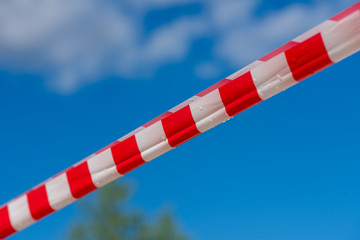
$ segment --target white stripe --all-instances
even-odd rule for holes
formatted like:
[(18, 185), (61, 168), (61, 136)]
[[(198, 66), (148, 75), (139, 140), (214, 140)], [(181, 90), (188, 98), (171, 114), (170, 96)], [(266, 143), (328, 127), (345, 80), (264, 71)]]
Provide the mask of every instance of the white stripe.
[(217, 89), (204, 96), (200, 99), (190, 104), (190, 107), (192, 115), (197, 127), (200, 132), (204, 132), (213, 127), (229, 119), (230, 118), (227, 114), (220, 96), (218, 88)]
[(358, 51), (360, 47), (360, 11), (356, 11), (345, 18), (341, 20), (335, 25), (329, 29), (322, 32), (322, 37), (330, 58), (333, 62), (337, 62)]
[(135, 135), (137, 143), (138, 146), (142, 156), (143, 160), (148, 162), (161, 155), (172, 149), (172, 148), (169, 144), (164, 131), (161, 120), (152, 125), (140, 132)]
[(23, 229), (36, 222), (32, 217), (30, 211), (28, 203), (27, 195), (25, 194), (16, 199), (15, 199), (8, 204), (9, 215), (11, 224), (14, 229), (18, 231), (22, 230)]
[(65, 172), (51, 179), (47, 182), (45, 184), (46, 189), (50, 205), (54, 210), (58, 210), (68, 205), (76, 200), (73, 196), (72, 196), (67, 177)]
[(264, 62), (262, 61), (258, 60), (254, 62), (253, 62), (250, 64), (239, 70), (226, 78), (226, 79), (233, 80), (244, 74), (248, 72), (252, 69), (259, 65), (260, 64)]
[(287, 62), (284, 51), (268, 61), (251, 70), (251, 74), (259, 95), (263, 100), (265, 100), (286, 89), (292, 86), (297, 83), (293, 78), (292, 74)]
[(122, 176), (122, 175), (118, 173), (115, 163), (113, 159), (112, 153), (110, 148), (109, 148), (104, 151), (100, 153), (95, 155), (91, 158), (88, 161), (88, 165), (92, 180), (95, 186), (99, 188), (104, 186), (109, 183)]
[(292, 40), (295, 42), (299, 42), (300, 43), (319, 33), (324, 30), (327, 29), (336, 24), (336, 22), (331, 20), (327, 20), (322, 23), (316, 26), (303, 34), (299, 36)]

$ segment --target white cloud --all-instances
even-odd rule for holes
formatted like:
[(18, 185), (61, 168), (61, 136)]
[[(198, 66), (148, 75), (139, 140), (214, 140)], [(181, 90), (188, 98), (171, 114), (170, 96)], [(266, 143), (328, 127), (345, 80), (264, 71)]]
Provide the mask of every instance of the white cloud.
[(308, 5), (294, 4), (279, 10), (271, 12), (263, 16), (259, 17), (252, 16), (232, 27), (224, 30), (220, 28), (218, 29), (220, 38), (215, 48), (215, 54), (220, 57), (226, 60), (233, 66), (239, 66), (247, 64), (261, 57), (272, 50), (287, 42), (308, 29), (320, 23), (333, 14), (334, 10), (329, 7), (327, 3), (323, 3)]
[(120, 4), (109, 1), (91, 0), (5, 0), (0, 2), (0, 64), (2, 68), (28, 72), (44, 76), (47, 85), (59, 92), (70, 93), (89, 83), (110, 75), (117, 75), (131, 78), (140, 74), (149, 72), (167, 62), (177, 60), (181, 60), (186, 56), (192, 41), (204, 28), (199, 20), (192, 23), (192, 19), (181, 18), (156, 29), (151, 34), (145, 34), (141, 19), (153, 6), (162, 7), (178, 2), (176, 0), (170, 1), (152, 0), (145, 4), (141, 4), (133, 0), (124, 1)]
[[(36, 74), (44, 78), (47, 86), (61, 93), (70, 93), (88, 84), (112, 75), (128, 78), (145, 76), (168, 62), (183, 61), (188, 55), (193, 41), (204, 36), (216, 36), (213, 48), (214, 59), (224, 60), (232, 66), (240, 67), (259, 57), (310, 27), (320, 22), (348, 4), (350, 0), (335, 3), (321, 2), (309, 5), (291, 5), (285, 8), (259, 16), (255, 14), (261, 0), (221, 0), (126, 0), (120, 1), (102, 0), (3, 0), (0, 3), (0, 68), (5, 69)], [(203, 5), (203, 11), (196, 15), (184, 16), (163, 24), (150, 32), (146, 32), (143, 21), (146, 15), (152, 10), (187, 4), (195, 2)], [(216, 64), (208, 61), (195, 68), (197, 73), (206, 79), (206, 71)]]
[(165, 60), (170, 60), (174, 58), (183, 59), (187, 54), (194, 38), (203, 35), (206, 30), (206, 25), (203, 24), (203, 22), (197, 19), (193, 19), (182, 19), (178, 20), (155, 31), (150, 38), (148, 42), (144, 47), (143, 57), (145, 61), (153, 64), (160, 63)]
[(219, 67), (216, 63), (212, 62), (201, 62), (203, 63), (199, 63), (195, 68), (195, 73), (199, 78), (206, 79), (212, 79), (219, 76), (220, 75), (220, 71)]
[[(347, 6), (349, 6), (355, 1), (345, 0), (336, 2), (318, 1), (312, 4), (304, 4), (294, 3), (284, 8), (257, 16), (255, 12), (261, 1), (246, 1), (226, 0), (224, 6), (220, 6), (223, 1), (212, 0), (210, 6), (211, 10), (208, 16), (217, 28), (213, 28), (219, 38), (213, 49), (215, 58), (224, 60), (235, 70), (244, 66), (252, 62), (301, 34), (310, 28), (320, 23), (338, 12)], [(200, 71), (195, 66), (195, 72), (201, 77)]]
[(216, 29), (221, 30), (225, 30), (239, 26), (250, 22), (253, 18), (254, 11), (255, 11), (259, 4), (258, 0), (247, 1), (225, 0), (219, 1), (213, 0), (209, 2), (209, 14)]

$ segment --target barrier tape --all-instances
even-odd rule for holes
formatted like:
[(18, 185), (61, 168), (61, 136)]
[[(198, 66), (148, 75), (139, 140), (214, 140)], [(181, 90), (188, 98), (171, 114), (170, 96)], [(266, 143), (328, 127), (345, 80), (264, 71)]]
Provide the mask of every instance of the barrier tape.
[(358, 3), (300, 36), (274, 51), (177, 106), (66, 170), (0, 207), (0, 240), (31, 225), (37, 221), (55, 211), (59, 210), (72, 202), (118, 178), (174, 148), (186, 141), (202, 133), (260, 102), (265, 100), (299, 82), (313, 74), (331, 65), (356, 52), (360, 49), (360, 1)]

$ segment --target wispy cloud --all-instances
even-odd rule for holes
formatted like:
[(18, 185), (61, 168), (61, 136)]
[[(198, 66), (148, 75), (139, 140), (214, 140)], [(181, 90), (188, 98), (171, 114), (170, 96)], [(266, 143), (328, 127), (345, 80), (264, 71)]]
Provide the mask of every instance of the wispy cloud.
[[(122, 1), (102, 0), (2, 0), (0, 4), (0, 68), (12, 71), (26, 72), (42, 76), (50, 88), (61, 93), (70, 93), (88, 84), (112, 75), (128, 78), (134, 78), (151, 73), (166, 63), (185, 60), (195, 39), (205, 36), (215, 36), (213, 57), (227, 63), (231, 66), (241, 66), (255, 59), (309, 27), (323, 20), (349, 3), (345, 0), (339, 3), (317, 2), (305, 5), (293, 4), (282, 9), (260, 15), (255, 13), (261, 2), (257, 0), (252, 1), (226, 0), (221, 1), (213, 0), (126, 0)], [(153, 10), (195, 3), (202, 4), (202, 11), (197, 14), (189, 16), (180, 16), (150, 31), (145, 30), (144, 20), (147, 14)], [(213, 67), (216, 63), (207, 62), (194, 67), (201, 77), (207, 77), (206, 69), (218, 73)]]
[(211, 10), (207, 17), (211, 19), (215, 27), (213, 29), (218, 37), (214, 47), (214, 55), (217, 59), (221, 59), (227, 63), (234, 70), (248, 64), (301, 34), (310, 28), (320, 23), (356, 1), (346, 0), (334, 2), (322, 1), (315, 1), (311, 4), (297, 3), (296, 2), (275, 10), (267, 11), (261, 14), (256, 14), (262, 1), (242, 1), (230, 0), (218, 1), (212, 0), (210, 6)]

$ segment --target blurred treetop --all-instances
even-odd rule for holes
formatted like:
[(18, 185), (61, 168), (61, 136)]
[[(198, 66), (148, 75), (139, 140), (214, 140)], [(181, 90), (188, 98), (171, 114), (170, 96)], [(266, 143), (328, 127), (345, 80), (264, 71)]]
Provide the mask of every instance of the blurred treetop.
[(82, 199), (79, 206), (82, 213), (81, 219), (73, 224), (68, 235), (68, 239), (73, 240), (189, 240), (190, 238), (180, 230), (172, 214), (168, 211), (160, 212), (154, 221), (149, 221), (147, 217), (141, 211), (129, 209), (126, 203), (128, 202), (131, 190), (129, 184), (123, 183), (115, 182), (97, 191), (93, 199)]

